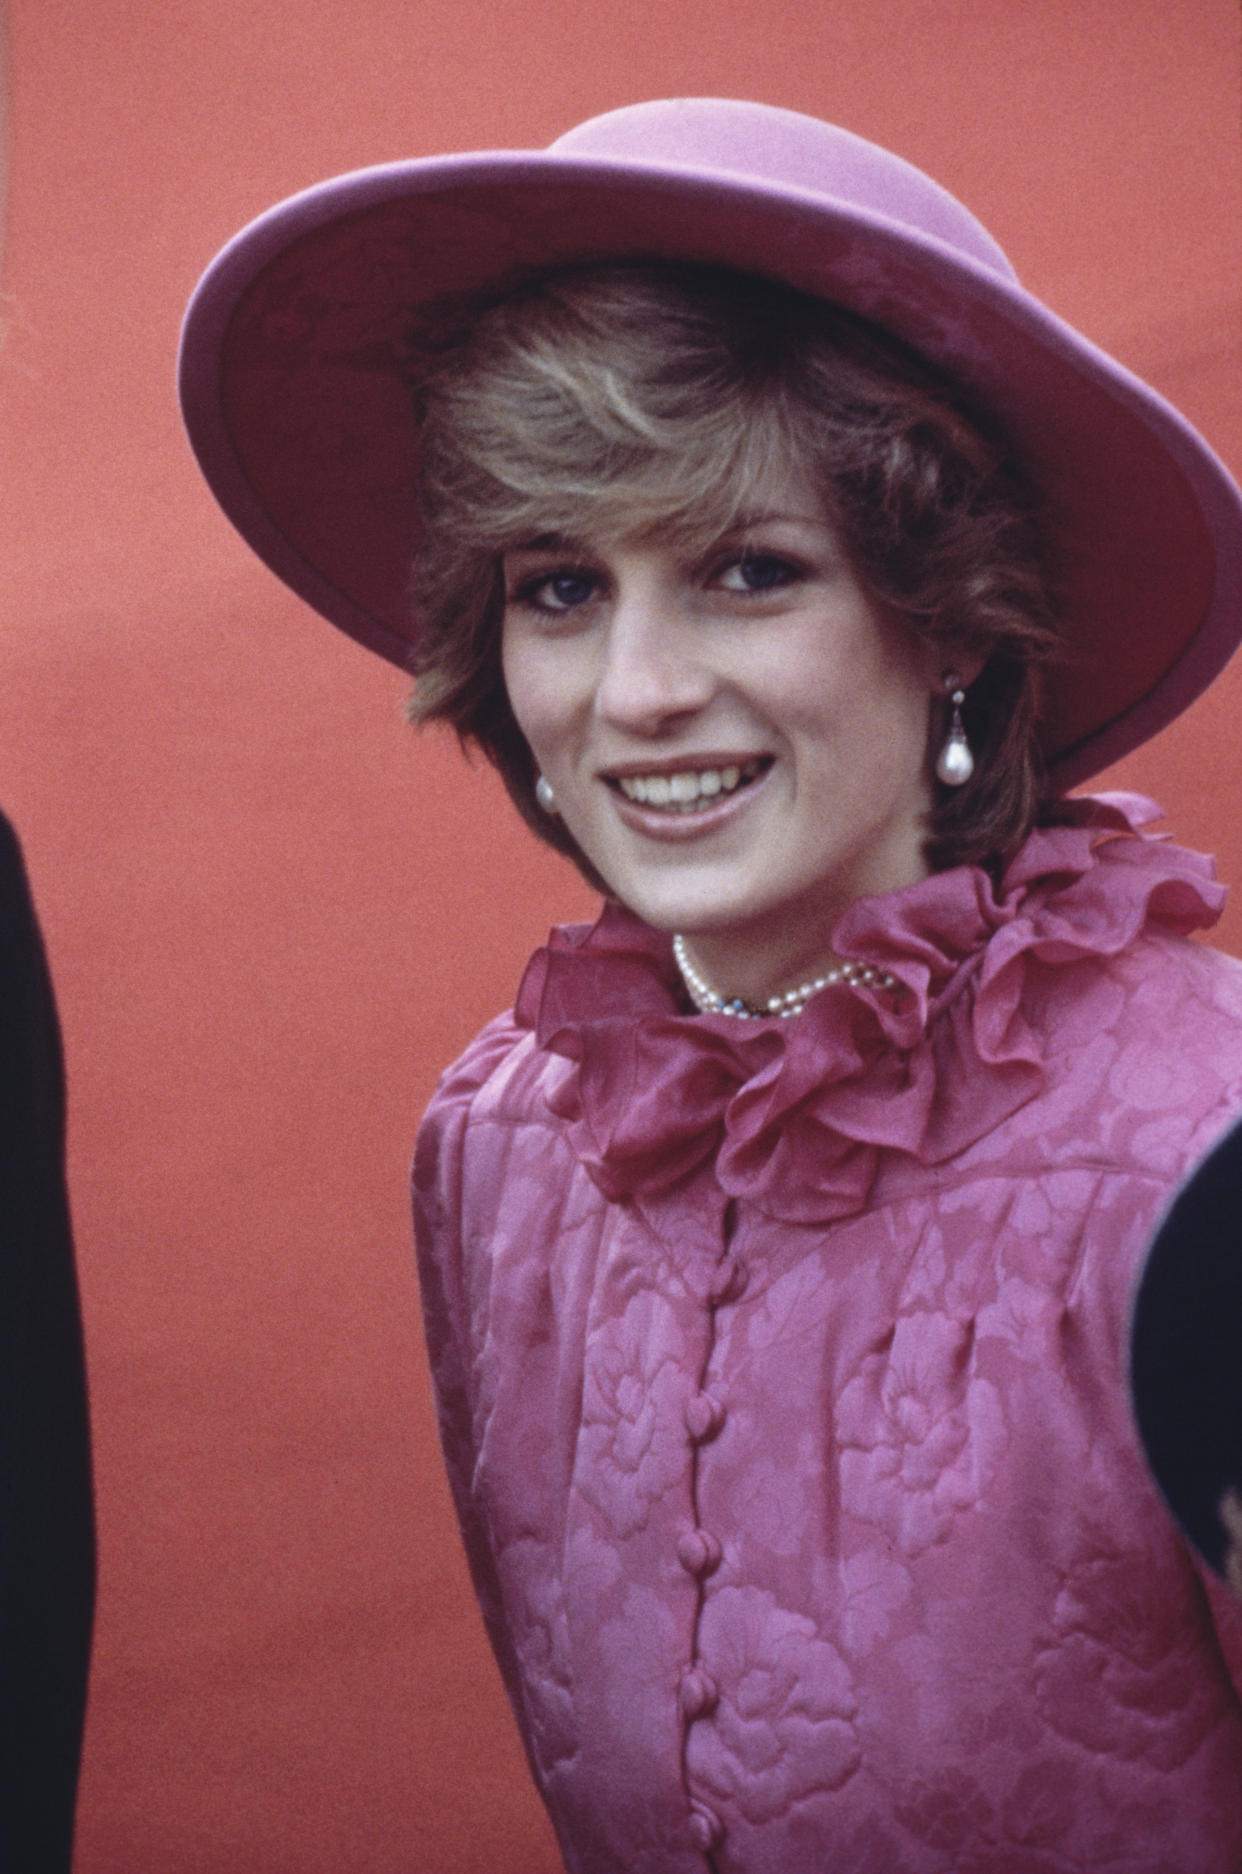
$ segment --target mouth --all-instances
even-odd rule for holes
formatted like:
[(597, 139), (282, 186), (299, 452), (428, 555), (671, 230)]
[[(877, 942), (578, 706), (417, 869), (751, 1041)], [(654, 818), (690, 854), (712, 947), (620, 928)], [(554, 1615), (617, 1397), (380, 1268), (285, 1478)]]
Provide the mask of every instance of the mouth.
[(639, 807), (672, 816), (685, 816), (705, 812), (720, 805), (723, 800), (754, 784), (772, 766), (772, 756), (763, 756), (718, 766), (688, 767), (663, 772), (637, 773), (607, 777), (609, 786)]

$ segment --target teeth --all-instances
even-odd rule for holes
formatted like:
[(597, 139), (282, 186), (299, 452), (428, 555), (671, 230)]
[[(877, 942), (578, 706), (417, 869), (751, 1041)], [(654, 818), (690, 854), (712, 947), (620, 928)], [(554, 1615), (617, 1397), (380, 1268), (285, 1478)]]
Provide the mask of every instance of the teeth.
[(618, 784), (625, 796), (636, 803), (683, 812), (693, 811), (722, 794), (730, 793), (743, 783), (753, 781), (761, 770), (761, 761), (755, 760), (741, 764), (698, 771), (685, 770), (669, 775), (622, 777)]

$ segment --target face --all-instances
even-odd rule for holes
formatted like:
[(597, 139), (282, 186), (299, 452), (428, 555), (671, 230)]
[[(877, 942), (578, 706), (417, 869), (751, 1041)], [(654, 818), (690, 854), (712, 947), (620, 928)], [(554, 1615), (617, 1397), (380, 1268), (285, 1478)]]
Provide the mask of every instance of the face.
[(621, 901), (652, 926), (688, 935), (701, 966), (717, 987), (755, 999), (785, 988), (830, 960), (832, 926), (855, 898), (910, 883), (927, 873), (921, 847), (932, 793), (927, 758), (931, 699), (940, 689), (938, 663), (864, 593), (815, 498), (794, 483), (767, 490), (755, 510), (705, 551), (658, 540), (542, 537), (505, 556), (504, 673), (511, 706), (572, 836)]

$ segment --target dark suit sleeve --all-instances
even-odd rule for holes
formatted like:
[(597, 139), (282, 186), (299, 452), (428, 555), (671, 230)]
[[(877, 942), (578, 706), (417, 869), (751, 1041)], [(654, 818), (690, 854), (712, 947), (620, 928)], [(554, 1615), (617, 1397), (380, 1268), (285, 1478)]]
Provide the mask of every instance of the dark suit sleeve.
[(69, 1868), (94, 1595), (94, 1543), (81, 1322), (64, 1175), (64, 1086), (59, 1032), (46, 963), (16, 837), (0, 815), (0, 1874), (62, 1874)]

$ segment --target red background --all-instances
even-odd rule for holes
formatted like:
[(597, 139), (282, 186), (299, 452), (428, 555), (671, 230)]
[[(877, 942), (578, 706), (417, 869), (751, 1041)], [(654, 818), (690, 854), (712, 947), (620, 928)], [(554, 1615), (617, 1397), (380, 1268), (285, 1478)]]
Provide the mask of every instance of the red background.
[[(60, 994), (70, 1074), (71, 1164), (95, 1426), (102, 1588), (77, 1857), (82, 1874), (348, 1874), (384, 1870), (547, 1874), (557, 1865), (477, 1623), (439, 1470), (417, 1322), (404, 1184), (413, 1127), (438, 1070), (509, 996), (522, 960), (550, 921), (589, 910), (586, 891), (518, 827), (489, 775), (465, 768), (452, 745), (403, 728), (401, 678), (303, 610), (247, 555), (208, 499), (180, 437), (171, 387), (178, 318), (199, 271), (236, 227), (280, 196), (334, 171), (406, 154), (544, 143), (582, 117), (630, 100), (685, 92), (750, 96), (836, 118), (933, 171), (995, 231), (1030, 286), (1183, 406), (1236, 471), (1242, 468), (1240, 24), (1236, 0), (748, 0), (604, 7), (581, 0), (9, 0), (10, 166), (0, 429), (0, 796), (24, 837)], [(1242, 876), (1240, 670), (1110, 781), (1158, 791), (1181, 838), (1219, 851), (1225, 875)], [(1224, 941), (1242, 942), (1242, 909), (1233, 908)]]

